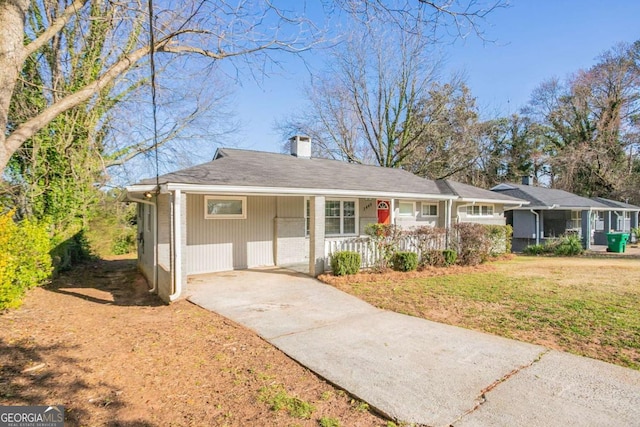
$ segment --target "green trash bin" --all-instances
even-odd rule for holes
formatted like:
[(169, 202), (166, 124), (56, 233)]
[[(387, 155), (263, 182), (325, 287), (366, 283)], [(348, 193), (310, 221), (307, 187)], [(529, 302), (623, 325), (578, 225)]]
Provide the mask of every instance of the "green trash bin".
[(622, 253), (626, 250), (626, 243), (629, 235), (625, 233), (606, 233), (608, 244), (607, 251), (609, 252)]

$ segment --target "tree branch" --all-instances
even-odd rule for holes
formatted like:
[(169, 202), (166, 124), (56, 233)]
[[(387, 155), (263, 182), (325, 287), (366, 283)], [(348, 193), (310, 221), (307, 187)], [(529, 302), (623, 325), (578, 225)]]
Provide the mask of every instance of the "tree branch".
[(60, 16), (39, 36), (24, 47), (22, 62), (28, 57), (39, 49), (61, 31), (61, 30), (76, 13), (86, 4), (88, 0), (75, 0), (72, 4), (68, 6)]

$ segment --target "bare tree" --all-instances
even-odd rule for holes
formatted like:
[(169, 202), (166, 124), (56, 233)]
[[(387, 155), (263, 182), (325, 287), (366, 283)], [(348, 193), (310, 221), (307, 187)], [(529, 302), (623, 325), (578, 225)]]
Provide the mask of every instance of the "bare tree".
[(309, 102), (309, 108), (297, 116), (286, 120), (283, 127), (287, 131), (294, 130), (308, 134), (314, 138), (319, 154), (352, 162), (377, 164), (386, 167), (400, 167), (421, 138), (421, 128), (416, 122), (420, 99), (425, 96), (437, 68), (437, 61), (431, 60), (425, 40), (420, 34), (406, 33), (399, 34), (384, 23), (370, 21), (354, 30), (344, 44), (332, 54), (327, 71), (319, 76), (314, 76), (306, 94)]
[(480, 153), (480, 143), (481, 127), (478, 121), (478, 114), (475, 104), (475, 100), (461, 77), (455, 75), (449, 82), (443, 83), (434, 82), (428, 92), (419, 102), (415, 119), (416, 127), (419, 131), (417, 141), (412, 148), (411, 156), (407, 160), (406, 168), (418, 175), (434, 179), (454, 178), (464, 182), (472, 180), (468, 175)]
[[(0, 113), (0, 127), (8, 131), (0, 133), (0, 172), (4, 170), (12, 154), (29, 139), (61, 113), (86, 102), (91, 102), (107, 87), (126, 83), (131, 76), (133, 81), (139, 79), (139, 63), (151, 52), (145, 27), (149, 14), (142, 4), (134, 1), (114, 2), (79, 0), (61, 3), (63, 8), (59, 9), (46, 2), (23, 0), (12, 0), (4, 3), (0, 9)], [(312, 23), (302, 16), (276, 8), (269, 3), (242, 1), (237, 4), (194, 1), (164, 4), (162, 10), (155, 10), (154, 30), (156, 35), (154, 48), (161, 57), (168, 54), (177, 57), (192, 55), (208, 58), (210, 64), (223, 59), (268, 60), (273, 49), (297, 53), (309, 48), (321, 40), (322, 35)], [(22, 122), (8, 123), (8, 115), (17, 82), (28, 58), (39, 55), (52, 43), (62, 41), (72, 22), (80, 32), (78, 41), (84, 44), (82, 33), (88, 26), (97, 24), (87, 18), (93, 8), (107, 8), (99, 23), (108, 27), (109, 33), (105, 41), (109, 44), (100, 60), (100, 69), (81, 85), (59, 93), (54, 86), (47, 88), (47, 104)], [(35, 34), (28, 34), (25, 19), (35, 7), (52, 12), (43, 14), (43, 26)], [(65, 68), (56, 71), (64, 74)]]
[[(0, 133), (0, 174), (4, 170), (11, 156), (30, 138), (60, 114), (83, 103), (91, 102), (107, 87), (126, 80), (149, 54), (150, 48), (145, 27), (149, 19), (145, 6), (138, 1), (64, 0), (55, 4), (61, 7), (50, 8), (51, 3), (40, 0), (7, 0), (0, 8), (0, 126), (4, 131)], [(325, 30), (324, 25), (317, 25), (305, 16), (305, 4), (301, 5), (300, 10), (288, 9), (266, 2), (243, 0), (236, 2), (187, 0), (182, 2), (165, 1), (154, 15), (155, 49), (161, 57), (168, 54), (178, 57), (202, 57), (214, 64), (221, 60), (245, 60), (250, 63), (250, 72), (260, 75), (264, 70), (259, 64), (266, 64), (274, 51), (299, 53), (323, 41)], [(81, 85), (61, 93), (49, 88), (46, 105), (21, 122), (9, 123), (8, 116), (17, 82), (28, 58), (41, 55), (45, 46), (62, 38), (70, 23), (78, 22), (77, 28), (97, 23), (86, 21), (87, 10), (92, 8), (109, 8), (109, 13), (99, 24), (110, 26), (108, 55), (100, 59), (101, 68)], [(413, 33), (447, 24), (459, 29), (469, 25), (475, 30), (477, 21), (502, 2), (498, 0), (486, 8), (476, 7), (479, 3), (474, 0), (469, 5), (461, 5), (450, 0), (435, 2), (420, 0), (413, 2), (393, 0), (338, 0), (334, 3), (324, 3), (328, 10), (333, 6), (366, 19), (373, 12), (385, 20), (397, 24), (403, 32)], [(46, 17), (37, 33), (29, 34), (25, 27), (25, 20), (34, 7), (52, 11)]]

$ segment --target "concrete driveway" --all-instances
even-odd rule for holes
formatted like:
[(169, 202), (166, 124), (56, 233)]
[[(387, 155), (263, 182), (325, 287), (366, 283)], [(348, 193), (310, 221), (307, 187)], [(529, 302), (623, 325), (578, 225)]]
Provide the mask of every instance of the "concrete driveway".
[(394, 420), (429, 426), (566, 426), (640, 425), (640, 372), (598, 361), (495, 336), (378, 309), (360, 300), (305, 275), (284, 269), (269, 269), (236, 271), (192, 277), (186, 291), (189, 300), (251, 329), (295, 360)]

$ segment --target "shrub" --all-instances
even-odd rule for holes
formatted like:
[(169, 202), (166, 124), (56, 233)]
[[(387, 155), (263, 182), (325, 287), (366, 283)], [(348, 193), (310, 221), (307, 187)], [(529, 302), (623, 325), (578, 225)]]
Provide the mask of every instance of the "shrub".
[(457, 239), (454, 239), (453, 246), (457, 253), (458, 257), (458, 263), (462, 265), (477, 265), (488, 260), (491, 254), (492, 243), (485, 225), (473, 223), (458, 223), (454, 225), (454, 230), (457, 235)]
[(553, 253), (558, 256), (573, 256), (582, 254), (584, 250), (582, 244), (581, 239), (576, 235), (568, 235), (561, 238), (559, 242), (555, 247)]
[(527, 255), (539, 255), (549, 253), (548, 247), (547, 245), (539, 244), (534, 244), (536, 245), (531, 245), (524, 248), (523, 253)]
[(69, 270), (73, 265), (93, 259), (93, 255), (84, 230), (81, 230), (70, 237), (56, 245), (54, 249), (50, 252), (54, 260), (55, 273)]
[(448, 249), (446, 250), (429, 250), (423, 253), (421, 261), (421, 266), (445, 267), (456, 264), (457, 255), (456, 251)]
[(484, 225), (490, 244), (490, 254), (493, 256), (511, 252), (511, 249), (513, 229), (510, 225)]
[(422, 253), (421, 266), (444, 267), (446, 263), (443, 253), (445, 251), (435, 250), (429, 250)]
[(24, 220), (19, 223), (13, 222), (13, 211), (0, 216), (0, 247), (4, 248), (0, 252), (0, 309), (15, 308), (21, 304), (21, 299), (27, 289), (37, 286), (44, 282), (51, 274), (50, 240), (47, 226), (30, 220)]
[(428, 251), (437, 250), (446, 246), (447, 235), (447, 231), (445, 228), (441, 228), (428, 226), (423, 226), (410, 230), (408, 233), (415, 238), (415, 242), (420, 253), (424, 253)]
[(338, 251), (333, 254), (331, 260), (331, 267), (334, 275), (339, 276), (355, 274), (359, 271), (361, 263), (361, 257), (359, 253), (351, 251)]
[(582, 254), (584, 251), (581, 240), (577, 235), (568, 235), (557, 239), (548, 240), (543, 244), (530, 245), (523, 250), (523, 253), (530, 255), (539, 255), (546, 254), (560, 256), (573, 256)]
[(114, 239), (111, 249), (112, 253), (116, 255), (122, 255), (131, 253), (136, 250), (136, 231), (133, 229), (129, 229), (124, 231)]
[(370, 237), (370, 241), (378, 255), (376, 262), (373, 268), (376, 271), (384, 271), (390, 263), (394, 253), (398, 250), (400, 240), (403, 235), (404, 234), (400, 228), (392, 224), (388, 224), (370, 223), (365, 228), (365, 233)]
[(391, 260), (392, 268), (396, 271), (412, 271), (417, 269), (418, 263), (418, 256), (416, 253), (407, 251), (397, 251), (393, 256)]
[(455, 264), (457, 259), (457, 252), (453, 250), (448, 249), (442, 251), (442, 255), (444, 260), (444, 266), (450, 266)]

